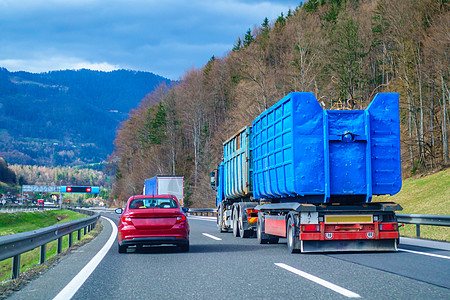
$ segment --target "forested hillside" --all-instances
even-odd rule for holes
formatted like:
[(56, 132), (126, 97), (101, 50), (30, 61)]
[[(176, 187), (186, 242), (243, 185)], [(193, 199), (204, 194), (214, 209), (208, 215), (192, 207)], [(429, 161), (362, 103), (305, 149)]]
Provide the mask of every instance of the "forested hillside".
[(141, 99), (162, 82), (170, 84), (169, 80), (148, 72), (139, 72), (123, 70), (104, 72), (88, 70), (69, 70), (44, 73), (11, 72), (0, 67), (0, 156), (4, 158), (11, 164), (17, 163), (21, 164), (50, 166), (65, 165), (79, 166), (88, 163), (105, 161), (113, 149), (113, 142), (118, 124), (127, 118), (130, 109), (136, 107)]
[(310, 0), (293, 11), (289, 11), (273, 21), (267, 19), (238, 39), (233, 49), (223, 58), (212, 58), (203, 68), (188, 70), (180, 83), (172, 88), (161, 87), (145, 98), (121, 128), (116, 137), (114, 162), (118, 165), (114, 193), (118, 204), (132, 194), (141, 193), (144, 179), (159, 174), (184, 174), (187, 203), (194, 207), (210, 207), (215, 205), (215, 196), (209, 185), (209, 173), (220, 161), (223, 142), (243, 126), (249, 125), (256, 116), (291, 91), (312, 91), (325, 108), (366, 108), (377, 92), (400, 92), (403, 175), (407, 175), (421, 170), (437, 168), (448, 164), (448, 139), (450, 95), (448, 87), (450, 43), (450, 24), (449, 1), (427, 0)]

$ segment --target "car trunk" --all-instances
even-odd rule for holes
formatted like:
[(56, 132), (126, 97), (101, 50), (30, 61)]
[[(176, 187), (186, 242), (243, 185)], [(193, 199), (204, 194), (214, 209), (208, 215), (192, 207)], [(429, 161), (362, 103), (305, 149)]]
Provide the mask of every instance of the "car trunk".
[(135, 228), (141, 230), (156, 229), (169, 229), (173, 227), (176, 223), (177, 217), (181, 212), (177, 209), (173, 209), (165, 208), (167, 209), (155, 208), (150, 208), (148, 209), (142, 209), (131, 211), (129, 215)]

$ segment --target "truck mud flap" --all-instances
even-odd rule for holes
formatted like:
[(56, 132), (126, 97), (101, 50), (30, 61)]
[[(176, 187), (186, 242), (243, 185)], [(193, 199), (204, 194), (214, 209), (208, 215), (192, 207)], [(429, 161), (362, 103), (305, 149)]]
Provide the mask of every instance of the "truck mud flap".
[(314, 252), (349, 252), (353, 251), (362, 252), (362, 251), (366, 252), (391, 251), (397, 251), (397, 243), (395, 239), (383, 239), (381, 240), (340, 240), (322, 241), (306, 240), (300, 241), (300, 247), (302, 253)]

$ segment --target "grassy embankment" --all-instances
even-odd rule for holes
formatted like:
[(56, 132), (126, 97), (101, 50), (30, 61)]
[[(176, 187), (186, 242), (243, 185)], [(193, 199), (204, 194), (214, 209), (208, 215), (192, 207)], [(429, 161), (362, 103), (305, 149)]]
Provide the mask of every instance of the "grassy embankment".
[[(68, 210), (55, 210), (53, 211), (36, 212), (4, 213), (0, 214), (0, 236), (8, 235), (23, 232), (34, 230), (45, 227), (75, 220), (87, 217), (87, 216)], [(21, 255), (20, 264), (20, 273), (25, 272), (29, 270), (39, 263), (40, 248), (35, 248), (35, 249)], [(0, 261), (0, 281), (2, 281), (10, 278), (11, 272), (12, 258)], [(57, 241), (52, 242), (47, 244), (46, 260), (48, 260), (56, 256), (57, 252)], [(68, 245), (68, 235), (63, 238), (63, 249), (67, 249)], [(82, 236), (82, 240), (85, 239), (92, 238), (93, 230), (89, 233)], [(77, 231), (73, 235), (74, 245), (77, 241)]]
[[(403, 181), (402, 189), (399, 193), (393, 196), (384, 196), (374, 197), (374, 201), (390, 201), (395, 202), (401, 205), (403, 210), (396, 213), (413, 214), (446, 215), (450, 215), (450, 168), (427, 176), (418, 176), (409, 178)], [(450, 242), (450, 227), (434, 226), (421, 226), (421, 237), (436, 240), (444, 240)], [(400, 228), (400, 232), (401, 236), (416, 237), (416, 225), (405, 224), (405, 226)]]

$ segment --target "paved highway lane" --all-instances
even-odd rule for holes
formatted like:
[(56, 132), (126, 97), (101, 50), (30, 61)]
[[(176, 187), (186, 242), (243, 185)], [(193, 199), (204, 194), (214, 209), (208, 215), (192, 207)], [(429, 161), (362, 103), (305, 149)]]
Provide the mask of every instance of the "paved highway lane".
[[(403, 245), (401, 247), (421, 252), (436, 253), (443, 257), (433, 257), (408, 252), (384, 253), (306, 254), (291, 255), (287, 253), (285, 241), (274, 245), (258, 245), (255, 239), (246, 239), (234, 238), (231, 233), (217, 233), (215, 221), (204, 217), (190, 217), (191, 233), (191, 251), (187, 253), (179, 253), (171, 247), (148, 248), (141, 251), (129, 250), (128, 254), (118, 254), (116, 241), (94, 271), (75, 294), (73, 299), (224, 299), (232, 298), (291, 299), (298, 297), (309, 299), (342, 299), (352, 297), (359, 297), (369, 299), (450, 299), (450, 251)], [(69, 258), (65, 259), (38, 279), (13, 296), (14, 299), (52, 299), (70, 280), (74, 275), (68, 266), (85, 264), (87, 260), (86, 256), (93, 257), (88, 248), (93, 245), (86, 245), (70, 256), (81, 256), (80, 261)], [(104, 229), (96, 241), (98, 250), (105, 243), (112, 231), (111, 225), (103, 219)], [(50, 276), (59, 268), (57, 277), (43, 282), (44, 278)], [(119, 216), (109, 213), (103, 214), (117, 222)], [(47, 284), (50, 282), (63, 282), (53, 289)], [(41, 298), (35, 296), (46, 291), (51, 290)], [(63, 275), (63, 268), (68, 268), (68, 275)]]

